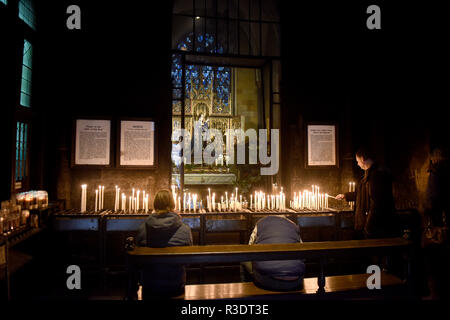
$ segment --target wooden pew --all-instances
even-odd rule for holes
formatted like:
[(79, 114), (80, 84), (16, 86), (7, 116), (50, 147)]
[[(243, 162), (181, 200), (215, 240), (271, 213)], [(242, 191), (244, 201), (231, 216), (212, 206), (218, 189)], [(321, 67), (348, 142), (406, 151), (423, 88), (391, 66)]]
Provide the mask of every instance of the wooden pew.
[[(222, 245), (191, 246), (179, 247), (156, 248), (144, 247), (134, 247), (128, 243), (127, 262), (128, 271), (130, 275), (144, 265), (151, 263), (168, 263), (195, 264), (224, 263), (248, 261), (282, 260), (305, 259), (309, 261), (315, 260), (320, 262), (320, 270), (317, 278), (311, 278), (305, 279), (305, 286), (302, 291), (290, 292), (297, 294), (309, 294), (314, 291), (320, 295), (328, 292), (347, 291), (353, 287), (359, 289), (367, 287), (363, 278), (367, 279), (368, 275), (352, 275), (329, 277), (325, 276), (326, 259), (347, 256), (383, 256), (406, 253), (407, 261), (407, 271), (410, 270), (410, 253), (412, 242), (403, 238), (387, 238), (383, 239), (349, 240), (343, 241), (308, 242), (291, 244)], [(209, 296), (213, 299), (242, 298), (253, 296), (276, 295), (277, 293), (257, 288), (252, 283), (234, 283), (232, 284), (196, 285), (186, 286), (185, 295), (180, 298), (189, 299), (207, 299), (207, 292), (217, 292)], [(391, 285), (407, 284), (407, 282), (390, 275), (384, 274), (384, 285)], [(132, 280), (130, 276), (128, 299), (134, 297)], [(235, 292), (235, 294), (224, 295), (223, 292)], [(410, 281), (410, 274), (407, 272), (406, 280)], [(285, 295), (289, 293), (278, 293)]]

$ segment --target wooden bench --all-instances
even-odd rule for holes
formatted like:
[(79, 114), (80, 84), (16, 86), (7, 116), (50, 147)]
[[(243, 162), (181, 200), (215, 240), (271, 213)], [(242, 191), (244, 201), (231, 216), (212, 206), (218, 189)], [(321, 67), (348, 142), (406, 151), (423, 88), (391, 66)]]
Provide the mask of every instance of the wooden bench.
[[(258, 287), (252, 282), (225, 283), (211, 284), (204, 284), (186, 285), (184, 294), (174, 298), (176, 299), (193, 300), (242, 299), (316, 299), (319, 287), (316, 277), (304, 279), (303, 290), (282, 292), (263, 289)], [(374, 292), (370, 292), (366, 285), (369, 274), (356, 274), (352, 275), (342, 275), (326, 277), (324, 292), (327, 298), (338, 298), (354, 296), (361, 298), (365, 296), (373, 296)], [(405, 281), (393, 275), (383, 272), (381, 273), (381, 286), (384, 294), (387, 288), (393, 292), (405, 292)]]
[[(192, 264), (226, 263), (247, 261), (282, 260), (304, 259), (308, 261), (317, 260), (320, 266), (318, 277), (304, 279), (304, 290), (289, 292), (277, 292), (261, 289), (250, 283), (209, 284), (205, 285), (187, 285), (185, 294), (179, 297), (187, 300), (204, 299), (236, 299), (257, 297), (292, 296), (314, 296), (340, 292), (346, 292), (358, 290), (368, 290), (366, 284), (369, 274), (333, 276), (325, 277), (325, 268), (327, 259), (349, 256), (383, 256), (404, 254), (407, 259), (406, 275), (404, 280), (393, 275), (382, 273), (381, 282), (382, 287), (406, 286), (410, 285), (410, 253), (412, 242), (403, 238), (389, 238), (385, 239), (373, 239), (338, 241), (309, 242), (290, 244), (223, 245), (215, 245), (157, 248), (143, 247), (133, 247), (128, 244), (127, 261), (129, 276), (144, 265), (151, 263), (178, 263), (187, 265)], [(131, 275), (127, 294), (129, 299), (134, 298), (133, 285)]]

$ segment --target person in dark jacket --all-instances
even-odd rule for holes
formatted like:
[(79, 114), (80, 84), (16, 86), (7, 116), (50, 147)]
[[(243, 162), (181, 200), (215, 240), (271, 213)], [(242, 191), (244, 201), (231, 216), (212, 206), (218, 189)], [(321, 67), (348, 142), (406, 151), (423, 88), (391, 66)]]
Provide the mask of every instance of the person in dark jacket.
[[(154, 204), (154, 211), (140, 227), (137, 236), (137, 246), (159, 247), (187, 246), (193, 244), (192, 235), (190, 228), (182, 222), (180, 215), (173, 212), (174, 204), (172, 193), (168, 190), (161, 190), (155, 195)], [(153, 264), (145, 267), (142, 273), (142, 293), (143, 299), (154, 298), (163, 298), (183, 294), (186, 280), (186, 273), (183, 265), (165, 264)]]
[(430, 163), (429, 174), (426, 192), (424, 213), (426, 218), (430, 219), (431, 225), (436, 226), (443, 226), (448, 223), (449, 202), (447, 201), (447, 197), (450, 193), (450, 169), (448, 159), (448, 152), (446, 148), (442, 147), (434, 148), (430, 155)]
[[(258, 286), (270, 290), (281, 291), (300, 290), (303, 286), (303, 280), (305, 269), (304, 261), (300, 260), (275, 260), (273, 261), (265, 261), (243, 262), (241, 270), (242, 274), (242, 280), (246, 281), (250, 279)], [(283, 216), (268, 216), (259, 220), (255, 226), (248, 244), (270, 244), (297, 243), (302, 242), (298, 225)]]
[[(430, 155), (430, 164), (428, 181), (425, 196), (423, 227), (448, 227), (449, 212), (450, 210), (447, 198), (450, 193), (450, 169), (448, 159), (448, 151), (446, 147), (441, 146), (433, 149)], [(423, 250), (427, 276), (429, 295), (423, 299), (448, 299), (449, 294), (447, 289), (450, 283), (450, 278), (448, 274), (449, 266), (449, 262), (448, 239), (446, 239), (445, 234), (441, 234), (442, 239), (439, 243), (424, 245)]]
[(364, 175), (356, 186), (355, 191), (337, 195), (336, 199), (340, 200), (344, 199), (347, 201), (356, 201), (355, 208), (355, 221), (354, 226), (360, 238), (379, 238), (395, 236), (399, 235), (399, 229), (397, 221), (395, 217), (395, 205), (392, 190), (392, 180), (390, 172), (387, 168), (377, 163), (374, 157), (369, 150), (365, 148), (361, 148), (356, 153), (356, 160), (360, 168), (364, 170)]

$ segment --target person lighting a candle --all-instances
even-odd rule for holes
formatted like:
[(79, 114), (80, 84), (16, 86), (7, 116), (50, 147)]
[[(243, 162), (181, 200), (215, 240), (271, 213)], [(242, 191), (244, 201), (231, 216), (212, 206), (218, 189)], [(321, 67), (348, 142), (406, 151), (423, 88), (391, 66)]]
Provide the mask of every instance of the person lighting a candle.
[(396, 236), (399, 232), (398, 222), (396, 221), (394, 213), (395, 209), (394, 200), (392, 192), (392, 178), (389, 170), (377, 162), (373, 153), (366, 147), (361, 147), (356, 153), (356, 160), (359, 167), (364, 170), (364, 174), (360, 180), (356, 185), (355, 191), (348, 192), (344, 194), (337, 194), (336, 200), (356, 201), (355, 208), (355, 222), (354, 227), (357, 232), (359, 238), (378, 238)]

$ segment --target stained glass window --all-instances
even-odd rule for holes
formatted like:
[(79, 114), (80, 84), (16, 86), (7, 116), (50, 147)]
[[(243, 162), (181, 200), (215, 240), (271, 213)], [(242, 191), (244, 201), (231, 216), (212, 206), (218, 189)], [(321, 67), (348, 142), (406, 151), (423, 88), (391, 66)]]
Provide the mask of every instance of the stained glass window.
[(33, 0), (20, 0), (19, 3), (19, 18), (21, 19), (29, 26), (34, 30), (35, 30), (35, 17)]
[(26, 40), (24, 41), (22, 68), (21, 94), (20, 97), (20, 104), (25, 107), (30, 107), (31, 93), (32, 71), (32, 53), (33, 49), (31, 43)]
[[(213, 107), (213, 112), (218, 113), (230, 113), (230, 109), (231, 77), (231, 68), (227, 67), (206, 66), (194, 65), (186, 65), (185, 95), (186, 99), (193, 99), (192, 94), (194, 91), (197, 99), (201, 98), (205, 98), (205, 95), (212, 93)], [(200, 52), (215, 53), (223, 53), (223, 47), (217, 43), (212, 35), (207, 33), (204, 35), (198, 35), (195, 40), (196, 42), (196, 51)], [(182, 79), (182, 73), (181, 58), (179, 54), (173, 54), (172, 59), (172, 83), (174, 88), (173, 97), (175, 99), (181, 98)], [(183, 51), (193, 51), (193, 34), (189, 33), (178, 45), (177, 48)], [(181, 104), (178, 100), (173, 102), (173, 112), (177, 113), (181, 112)], [(189, 104), (186, 104), (186, 113), (191, 112)]]
[(28, 124), (20, 122), (17, 122), (16, 131), (16, 145), (15, 168), (15, 181), (22, 181), (27, 175), (27, 144), (28, 128)]

